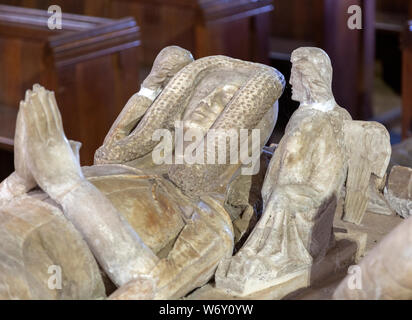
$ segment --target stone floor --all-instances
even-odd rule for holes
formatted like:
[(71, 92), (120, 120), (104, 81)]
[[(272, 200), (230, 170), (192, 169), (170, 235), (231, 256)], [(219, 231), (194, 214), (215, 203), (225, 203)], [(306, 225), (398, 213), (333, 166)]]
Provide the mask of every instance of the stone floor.
[[(368, 253), (386, 235), (405, 219), (396, 215), (390, 216), (380, 215), (369, 212), (367, 212), (361, 225), (357, 226), (353, 224), (342, 221), (339, 217), (335, 217), (335, 221), (334, 225), (336, 228), (340, 228), (348, 230), (348, 232), (358, 232), (365, 233), (367, 237), (365, 252), (360, 258)], [(331, 275), (320, 282), (308, 288), (295, 293), (286, 297), (286, 299), (299, 300), (327, 300), (331, 299), (334, 291), (341, 281), (346, 275), (345, 271), (344, 273), (331, 274)]]

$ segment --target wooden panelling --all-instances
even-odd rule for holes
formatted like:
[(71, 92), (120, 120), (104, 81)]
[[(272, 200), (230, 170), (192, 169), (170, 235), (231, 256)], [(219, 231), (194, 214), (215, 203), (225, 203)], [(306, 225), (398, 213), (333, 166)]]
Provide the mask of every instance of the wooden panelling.
[(195, 38), (195, 27), (197, 15), (196, 10), (189, 6), (179, 6), (165, 2), (160, 4), (155, 2), (133, 1), (111, 1), (110, 10), (110, 17), (122, 17), (126, 15), (131, 15), (139, 22), (142, 29), (142, 39), (143, 63), (147, 66), (151, 65), (154, 59), (161, 49), (170, 45), (177, 45), (182, 46), (196, 55)]
[(121, 18), (127, 16), (133, 16), (141, 27), (142, 35), (142, 62), (147, 66), (151, 65), (158, 52), (167, 45), (179, 45), (191, 51), (198, 58), (211, 55), (222, 54), (257, 62), (268, 63), (270, 19), (268, 13), (273, 10), (273, 0), (83, 0), (1, 0), (0, 2), (22, 6), (43, 9), (47, 9), (49, 5), (56, 4), (61, 6), (63, 12), (82, 14), (113, 18)]
[(196, 58), (212, 55), (221, 54), (247, 60), (268, 63), (269, 42), (268, 35), (270, 28), (269, 12), (273, 10), (272, 0), (178, 0), (171, 1), (165, 0), (149, 1), (145, 0), (111, 0), (110, 17), (120, 17), (127, 14), (135, 16), (142, 29), (142, 41), (144, 64), (150, 65), (158, 52), (167, 45), (179, 45), (191, 51)]
[(403, 138), (408, 138), (412, 136), (412, 19), (408, 24), (405, 30), (403, 38), (403, 59), (402, 82), (402, 134)]
[[(325, 0), (325, 6), (326, 10), (324, 48), (331, 58), (334, 69), (334, 80), (333, 87), (337, 102), (348, 110), (354, 119), (369, 119), (372, 115), (371, 97), (373, 88), (374, 62), (375, 52), (375, 8), (374, 1), (366, 0)], [(355, 4), (362, 8), (362, 30), (353, 30), (349, 29), (347, 24), (349, 17), (347, 13), (349, 6)]]
[(324, 3), (324, 0), (290, 0), (286, 1), (280, 0), (275, 0), (275, 9), (272, 14), (273, 22), (271, 32), (272, 37), (284, 38), (316, 43), (321, 43), (323, 38)]
[(406, 25), (402, 37), (402, 53), (403, 57), (402, 62), (403, 62), (402, 71), (402, 136), (404, 139), (412, 136), (412, 0), (408, 0), (409, 8), (409, 17), (410, 21)]
[(410, 0), (376, 0), (376, 5), (377, 11), (391, 13), (403, 13), (407, 14)]
[[(336, 100), (341, 106), (346, 108), (355, 119), (367, 119), (372, 115), (371, 106), (371, 96), (373, 81), (374, 51), (375, 31), (374, 27), (375, 11), (374, 0), (293, 0), (289, 1), (275, 0), (275, 10), (273, 11), (270, 53), (271, 59), (288, 61), (293, 50), (302, 46), (315, 46), (323, 48), (330, 56), (334, 68), (333, 87)], [(347, 23), (349, 18), (348, 7), (355, 4), (360, 6), (363, 10), (363, 30), (349, 30)]]
[(15, 126), (16, 122), (17, 115), (18, 109), (16, 108), (9, 107), (2, 105), (0, 105), (0, 144), (0, 149), (3, 150), (13, 152)]

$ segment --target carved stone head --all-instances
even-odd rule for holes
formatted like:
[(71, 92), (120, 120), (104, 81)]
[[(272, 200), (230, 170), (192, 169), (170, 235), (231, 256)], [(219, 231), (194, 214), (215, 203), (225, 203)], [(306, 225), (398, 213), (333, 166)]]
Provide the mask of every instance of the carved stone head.
[(144, 87), (153, 90), (163, 89), (169, 82), (172, 77), (179, 71), (184, 67), (194, 61), (194, 59), (192, 55), (189, 51), (177, 46), (169, 46), (161, 50), (154, 62), (151, 73), (145, 80), (142, 85)]
[(319, 48), (313, 47), (304, 47), (294, 50), (291, 56), (292, 67), (291, 74), (290, 83), (293, 89), (292, 99), (301, 103), (302, 104), (322, 103), (333, 99), (332, 86), (332, 75), (333, 71), (330, 59), (326, 52)]

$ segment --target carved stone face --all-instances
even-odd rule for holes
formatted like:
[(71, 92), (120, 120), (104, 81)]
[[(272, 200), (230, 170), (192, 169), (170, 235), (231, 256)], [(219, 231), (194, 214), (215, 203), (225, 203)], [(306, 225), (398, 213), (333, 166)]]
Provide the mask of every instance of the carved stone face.
[(196, 129), (201, 129), (206, 133), (207, 131), (213, 124), (233, 97), (239, 88), (238, 86), (231, 84), (227, 84), (225, 85), (219, 86), (214, 90), (210, 94), (200, 101), (196, 108), (189, 114), (188, 119), (185, 123), (185, 128)]
[(293, 88), (292, 100), (298, 101), (302, 104), (306, 104), (323, 103), (333, 99), (332, 86), (332, 75), (333, 71), (330, 59), (326, 52), (319, 48), (311, 47), (302, 47), (293, 51), (291, 57), (292, 66), (290, 83)]
[(290, 81), (289, 82), (292, 87), (292, 100), (302, 103), (306, 102), (306, 97), (304, 85), (302, 79), (303, 75), (302, 74), (296, 67), (297, 66), (292, 65)]

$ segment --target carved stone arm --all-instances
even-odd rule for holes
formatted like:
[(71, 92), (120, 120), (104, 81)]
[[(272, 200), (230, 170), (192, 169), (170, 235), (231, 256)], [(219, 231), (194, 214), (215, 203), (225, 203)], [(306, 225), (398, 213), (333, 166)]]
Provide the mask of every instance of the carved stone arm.
[(64, 134), (61, 117), (53, 93), (39, 86), (35, 86), (33, 91), (29, 91), (24, 102), (22, 102), (20, 112), (23, 112), (24, 122), (24, 128), (27, 134), (24, 139), (25, 160), (31, 174), (37, 183), (49, 196), (63, 207), (65, 216), (71, 221), (80, 232), (106, 272), (117, 285), (121, 285), (141, 274), (145, 274), (154, 267), (158, 259), (144, 244), (136, 233), (127, 222), (123, 220), (117, 211), (106, 197), (84, 178), (78, 162)]
[(122, 285), (139, 276), (148, 274), (154, 267), (159, 259), (143, 242), (137, 234), (132, 228), (117, 211), (109, 200), (96, 188), (89, 181), (84, 180), (72, 190), (58, 201), (62, 205), (64, 214), (80, 232), (102, 267), (115, 284)]
[(95, 164), (112, 163), (121, 163), (127, 161), (133, 160), (134, 156), (130, 155), (126, 156), (123, 151), (134, 142), (136, 135), (141, 132), (134, 129), (142, 119), (151, 106), (169, 82), (173, 76), (185, 66), (194, 60), (190, 52), (177, 46), (171, 46), (163, 49), (158, 55), (153, 65), (151, 72), (141, 85), (140, 91), (133, 95), (129, 100), (107, 134), (103, 144), (96, 152), (95, 157)]
[(233, 230), (231, 221), (229, 216), (221, 204), (221, 200), (206, 197), (198, 203), (190, 204), (195, 212), (181, 232), (168, 256), (158, 261), (155, 267), (148, 274), (146, 278), (142, 277), (132, 281), (118, 289), (110, 298), (118, 300), (165, 299), (178, 299), (184, 296), (196, 288), (206, 284), (213, 275), (222, 257), (231, 257), (233, 250)]

